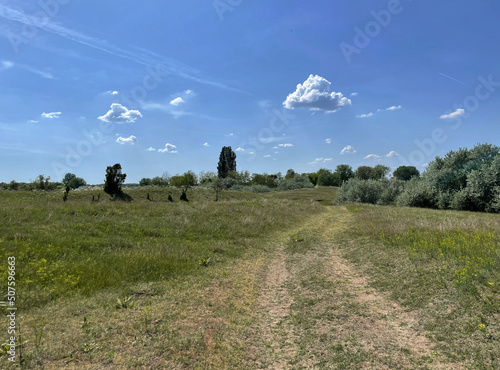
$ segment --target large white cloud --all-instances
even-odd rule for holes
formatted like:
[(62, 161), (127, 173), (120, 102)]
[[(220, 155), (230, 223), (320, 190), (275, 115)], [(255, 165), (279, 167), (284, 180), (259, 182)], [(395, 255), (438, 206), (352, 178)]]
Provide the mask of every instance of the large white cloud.
[(448, 114), (442, 115), (441, 114), (440, 119), (452, 119), (461, 117), (465, 115), (465, 110), (463, 109), (457, 109), (456, 111)]
[(159, 149), (158, 151), (162, 153), (177, 153), (177, 149), (176, 145), (170, 144), (171, 143), (166, 143), (164, 149)]
[(321, 110), (333, 112), (343, 107), (351, 104), (351, 100), (346, 97), (344, 97), (342, 93), (329, 92), (331, 83), (323, 77), (310, 75), (308, 79), (302, 84), (297, 85), (297, 90), (289, 95), (283, 103), (286, 109), (303, 108), (307, 108), (315, 110)]
[(105, 115), (98, 117), (101, 121), (108, 122), (124, 123), (127, 122), (135, 122), (137, 118), (142, 117), (142, 114), (137, 110), (130, 110), (118, 103), (112, 103), (110, 109)]
[(350, 145), (346, 145), (348, 146), (344, 147), (340, 153), (341, 155), (346, 154), (352, 154), (356, 153), (356, 150)]
[(137, 143), (138, 142), (137, 138), (133, 135), (129, 136), (131, 137), (126, 138), (122, 137), (118, 137), (116, 141), (118, 143), (123, 145), (124, 144), (128, 144), (133, 145)]

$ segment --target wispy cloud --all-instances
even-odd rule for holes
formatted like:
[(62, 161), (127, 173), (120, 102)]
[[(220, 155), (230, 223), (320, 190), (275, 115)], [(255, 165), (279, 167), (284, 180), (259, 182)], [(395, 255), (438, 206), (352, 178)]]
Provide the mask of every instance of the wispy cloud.
[(118, 143), (123, 145), (124, 144), (128, 144), (133, 145), (137, 143), (138, 142), (137, 138), (133, 135), (129, 136), (131, 137), (126, 138), (122, 137), (118, 137), (116, 141)]
[(327, 144), (331, 144), (332, 140), (333, 139), (328, 138), (326, 139), (325, 140), (326, 145)]
[(368, 118), (373, 116), (374, 114), (372, 112), (365, 114), (357, 115), (356, 118)]
[(16, 68), (22, 69), (29, 72), (37, 75), (43, 78), (48, 79), (55, 79), (55, 77), (50, 73), (28, 65), (16, 63), (9, 61), (2, 60), (1, 62), (0, 71), (10, 69), (15, 67)]
[(372, 159), (376, 160), (380, 159), (380, 156), (376, 154), (370, 154), (366, 156), (365, 155), (364, 159)]
[(458, 109), (454, 112), (452, 112), (448, 114), (441, 115), (440, 118), (441, 119), (452, 119), (462, 117), (465, 115), (465, 110), (463, 109)]
[(286, 143), (284, 144), (278, 144), (278, 147), (285, 147), (283, 148), (289, 147), (293, 147), (294, 145), (290, 143)]
[[(128, 50), (112, 44), (104, 39), (90, 36), (68, 28), (47, 18), (41, 18), (36, 16), (28, 15), (22, 10), (11, 8), (4, 4), (0, 3), (0, 18), (20, 23), (29, 26), (35, 27), (64, 38), (101, 51), (110, 55), (129, 60), (143, 66), (152, 67), (160, 66), (170, 73), (189, 80), (227, 90), (252, 95), (244, 91), (201, 76), (199, 71), (171, 58), (168, 58), (145, 49)], [(3, 33), (11, 36), (8, 31), (2, 30)]]
[(357, 152), (351, 145), (346, 145), (348, 146), (344, 147), (340, 153), (341, 155), (348, 154), (353, 154)]
[(393, 111), (398, 110), (404, 108), (400, 105), (396, 106), (392, 106), (388, 108), (385, 109), (388, 111)]
[(45, 112), (41, 114), (41, 117), (48, 119), (52, 119), (59, 118), (62, 113), (63, 112), (55, 112), (45, 113)]
[(395, 151), (390, 151), (387, 155), (386, 153), (386, 157), (395, 157), (400, 156), (398, 155), (400, 154)]
[(330, 162), (334, 159), (332, 158), (316, 158), (314, 161), (310, 162), (308, 162), (308, 164), (312, 164), (325, 163)]

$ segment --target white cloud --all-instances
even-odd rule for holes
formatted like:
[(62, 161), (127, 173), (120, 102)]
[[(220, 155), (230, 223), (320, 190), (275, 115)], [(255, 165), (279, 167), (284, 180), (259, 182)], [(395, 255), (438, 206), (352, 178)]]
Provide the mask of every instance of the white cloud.
[(254, 151), (247, 153), (250, 155), (256, 154), (253, 152)]
[(37, 123), (40, 121), (34, 120), (30, 120), (27, 122), (32, 123)]
[(203, 145), (203, 146), (207, 147), (211, 146), (207, 143), (209, 142), (205, 142)]
[(1, 62), (2, 66), (2, 70), (8, 69), (14, 66), (14, 63), (9, 61), (6, 61), (2, 60)]
[(456, 111), (448, 114), (442, 115), (441, 114), (440, 119), (452, 119), (464, 116), (465, 114), (465, 110), (463, 109), (457, 109)]
[(239, 148), (235, 149), (236, 152), (241, 152), (245, 151), (245, 149), (241, 147), (237, 147)]
[(308, 162), (308, 164), (311, 164), (324, 163), (330, 162), (334, 159), (332, 158), (317, 158), (312, 162)]
[(155, 151), (157, 150), (153, 147), (150, 147), (146, 150), (149, 151)]
[(322, 110), (332, 112), (351, 104), (350, 99), (344, 97), (342, 93), (329, 92), (331, 83), (324, 78), (317, 75), (316, 76), (310, 75), (308, 79), (302, 84), (298, 84), (296, 91), (288, 95), (283, 104), (287, 109), (302, 108), (307, 108), (315, 110)]
[(425, 163), (421, 165), (423, 168), (424, 166), (424, 168), (429, 166), (429, 163)]
[(279, 147), (278, 146), (274, 146), (273, 149), (279, 149)]
[(370, 154), (366, 156), (365, 155), (364, 159), (376, 159), (376, 160), (380, 158), (380, 156), (375, 154)]
[(126, 138), (122, 137), (118, 137), (116, 141), (118, 143), (123, 145), (124, 144), (129, 144), (133, 145), (137, 143), (138, 141), (136, 137), (132, 135), (130, 137)]
[(107, 91), (106, 94), (112, 95), (114, 96), (119, 94), (119, 92), (114, 90), (112, 91)]
[(372, 112), (365, 114), (357, 115), (356, 118), (368, 118), (373, 116), (374, 114)]
[(283, 144), (278, 144), (278, 147), (293, 147), (294, 145), (290, 143), (287, 143)]
[(353, 154), (357, 152), (351, 145), (346, 145), (348, 146), (344, 147), (340, 153), (341, 155), (346, 154)]
[(331, 144), (332, 140), (333, 139), (328, 138), (325, 140), (326, 144)]
[(165, 153), (178, 153), (176, 145), (170, 144), (171, 143), (166, 143), (164, 149), (159, 149), (158, 152)]
[(354, 92), (349, 95), (352, 97), (354, 97), (359, 95), (359, 93), (358, 92)]
[(387, 157), (395, 157), (399, 156), (399, 153), (398, 153), (394, 151), (390, 151), (386, 156)]
[(40, 115), (44, 118), (49, 119), (60, 118), (58, 117), (62, 114), (61, 112), (57, 112), (45, 113), (45, 112)]
[(271, 157), (271, 155), (265, 155), (262, 157), (267, 158)]
[(386, 108), (386, 110), (390, 111), (394, 111), (397, 110), (404, 108), (400, 105), (396, 106), (392, 106), (388, 108)]
[(137, 118), (142, 117), (142, 114), (137, 110), (130, 110), (118, 103), (112, 103), (110, 109), (105, 115), (98, 117), (101, 121), (108, 122), (124, 123), (125, 122), (135, 122)]
[(185, 102), (182, 97), (178, 97), (174, 99), (170, 102), (170, 105), (177, 106), (178, 106), (184, 103)]

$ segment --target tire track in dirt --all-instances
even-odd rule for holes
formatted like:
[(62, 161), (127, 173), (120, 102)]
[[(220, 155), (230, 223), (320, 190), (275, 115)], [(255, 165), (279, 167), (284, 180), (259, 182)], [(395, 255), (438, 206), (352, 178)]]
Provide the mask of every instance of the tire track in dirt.
[(281, 245), (270, 262), (265, 276), (264, 287), (258, 300), (260, 320), (259, 324), (260, 334), (260, 340), (264, 342), (267, 349), (266, 357), (257, 362), (258, 365), (266, 367), (272, 364), (270, 368), (277, 369), (283, 369), (287, 368), (287, 363), (295, 357), (296, 351), (294, 330), (290, 320), (291, 307), (293, 300), (290, 294), (287, 286), (290, 276), (286, 264), (286, 256), (283, 245)]
[[(334, 207), (329, 211), (315, 216), (303, 223), (300, 234), (315, 241), (309, 250), (291, 254), (282, 245), (269, 263), (265, 278), (265, 283), (259, 299), (259, 332), (267, 348), (267, 355), (255, 364), (260, 368), (282, 369), (287, 368), (338, 368), (341, 362), (348, 367), (352, 357), (352, 368), (408, 368), (459, 369), (463, 367), (458, 364), (441, 363), (434, 352), (434, 345), (426, 336), (416, 313), (407, 311), (383, 294), (370, 287), (370, 278), (364, 272), (344, 258), (335, 240), (338, 234), (350, 221), (350, 215), (344, 207)], [(293, 317), (298, 317), (301, 324), (297, 326), (292, 323)], [(315, 282), (326, 282), (328, 289)], [(310, 302), (304, 306), (300, 302)]]

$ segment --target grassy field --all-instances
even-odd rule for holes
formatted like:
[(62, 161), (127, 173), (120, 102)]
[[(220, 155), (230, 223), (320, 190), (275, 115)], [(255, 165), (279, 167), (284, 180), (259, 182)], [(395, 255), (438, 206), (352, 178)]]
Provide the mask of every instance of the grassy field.
[[(365, 205), (333, 205), (336, 193), (334, 187), (261, 194), (223, 191), (218, 202), (214, 202), (214, 191), (199, 189), (188, 190), (189, 203), (179, 202), (180, 191), (173, 188), (127, 189), (134, 202), (111, 202), (102, 191), (71, 191), (68, 202), (62, 202), (62, 193), (0, 191), (0, 278), (4, 293), (7, 281), (7, 256), (16, 256), (18, 347), (18, 365), (27, 368), (231, 368), (498, 368), (500, 355), (500, 216)], [(8, 327), (5, 308), (0, 321), (1, 328)], [(1, 368), (7, 367), (7, 355), (0, 355)], [(176, 202), (166, 201), (170, 193)], [(8, 339), (5, 329), (0, 340)]]

